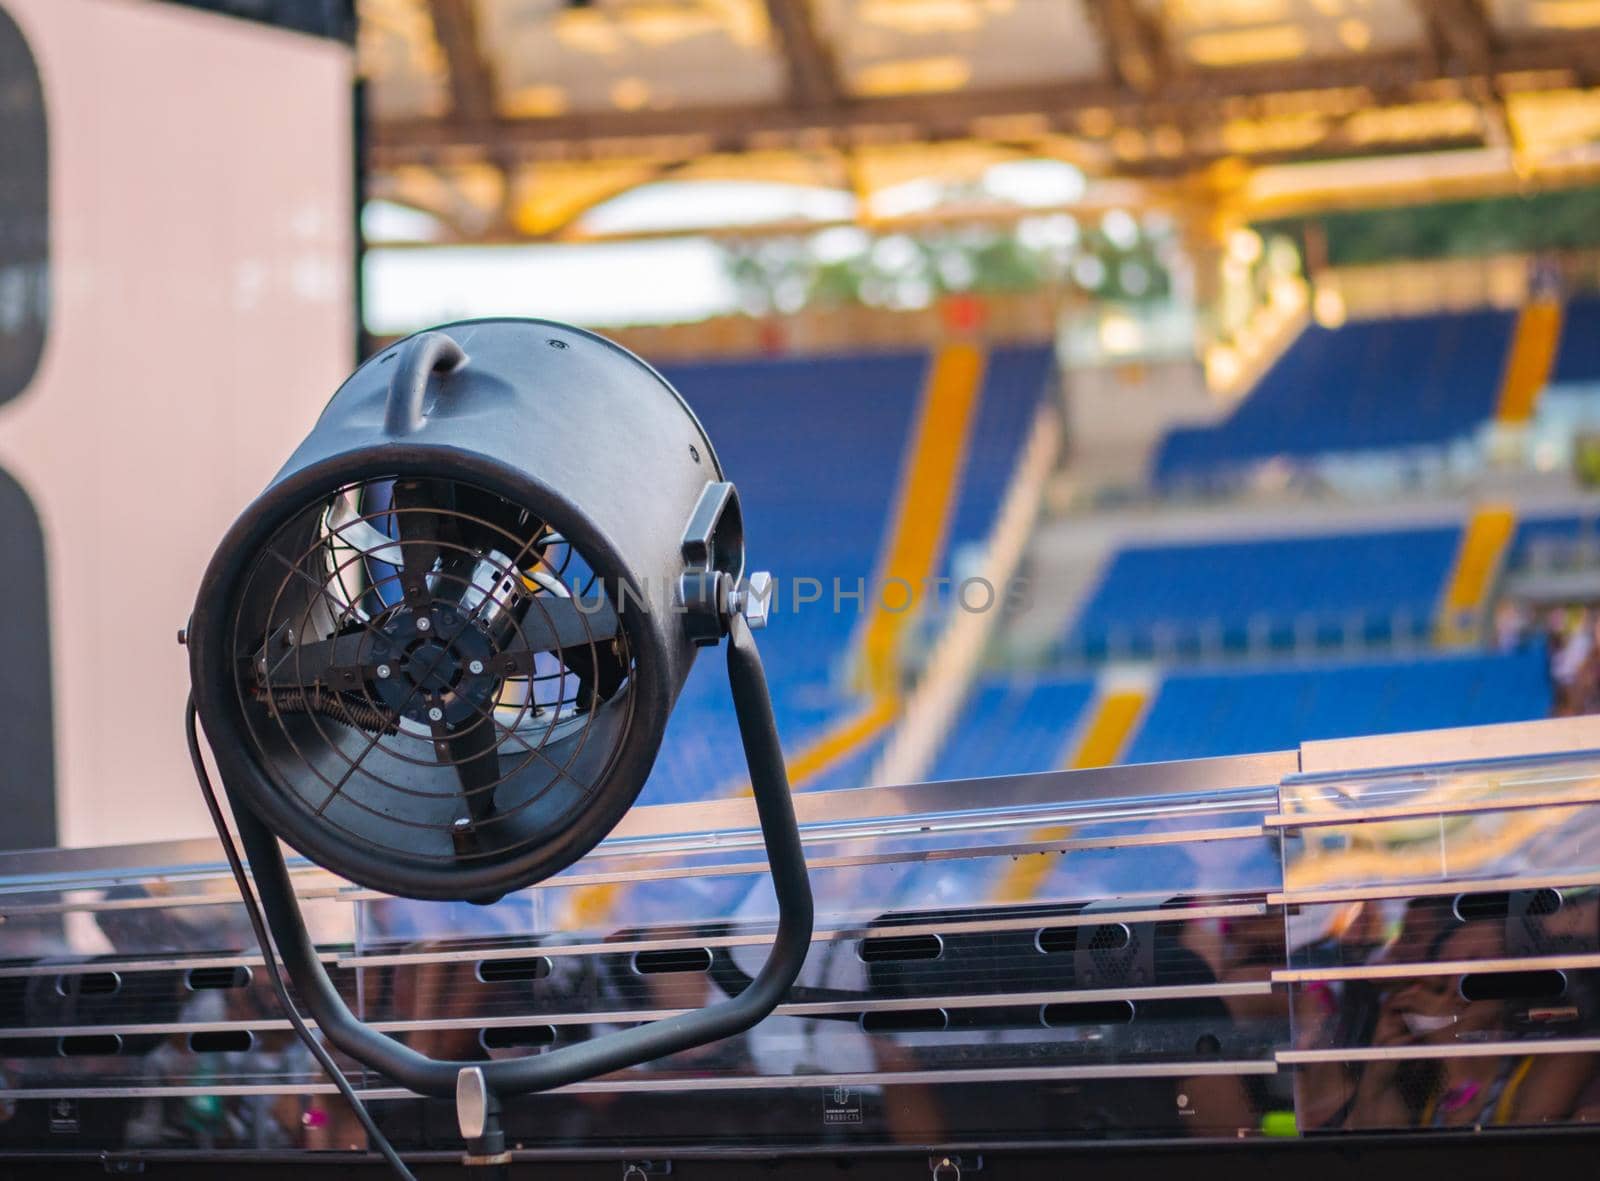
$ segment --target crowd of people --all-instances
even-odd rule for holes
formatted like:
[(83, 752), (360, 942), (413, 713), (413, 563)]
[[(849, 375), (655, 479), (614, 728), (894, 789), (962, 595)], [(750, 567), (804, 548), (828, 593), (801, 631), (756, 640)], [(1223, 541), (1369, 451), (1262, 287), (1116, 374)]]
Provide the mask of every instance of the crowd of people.
[(1545, 652), (1551, 687), (1551, 711), (1553, 716), (1572, 716), (1600, 712), (1600, 608), (1589, 606), (1565, 606), (1534, 609), (1524, 604), (1507, 600), (1500, 604), (1495, 617), (1495, 644), (1503, 652), (1540, 644)]

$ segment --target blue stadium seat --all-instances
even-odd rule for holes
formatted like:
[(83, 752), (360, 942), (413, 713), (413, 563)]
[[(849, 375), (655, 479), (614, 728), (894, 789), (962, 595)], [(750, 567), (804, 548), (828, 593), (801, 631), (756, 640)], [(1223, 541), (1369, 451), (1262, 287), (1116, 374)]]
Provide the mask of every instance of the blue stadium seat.
[(1513, 312), (1486, 310), (1352, 323), (1333, 330), (1313, 326), (1306, 329), (1227, 419), (1213, 426), (1175, 429), (1164, 438), (1153, 463), (1157, 486), (1204, 485), (1238, 469), (1270, 459), (1302, 460), (1321, 455), (1435, 445), (1466, 435), (1493, 415), (1515, 319)]
[(988, 678), (975, 685), (958, 715), (927, 779), (960, 779), (1058, 769), (1070, 735), (1093, 695), (1095, 682), (1089, 678), (999, 677)]
[[(1549, 714), (1550, 693), (1543, 652), (1534, 649), (1508, 654), (1433, 655), (1418, 659), (1304, 664), (1286, 668), (1217, 668), (1174, 672), (1166, 677), (1122, 761), (1136, 763), (1291, 749), (1308, 740), (1535, 719)], [(1036, 772), (1060, 767), (1062, 754), (1095, 691), (1091, 679), (998, 675), (976, 684), (928, 778), (953, 779)]]
[(1580, 546), (1585, 546), (1592, 552), (1600, 552), (1600, 517), (1593, 513), (1583, 515), (1570, 513), (1523, 519), (1519, 521), (1506, 560), (1506, 568), (1512, 570), (1531, 565), (1536, 566), (1561, 565), (1565, 556)]
[(1364, 645), (1427, 636), (1460, 538), (1459, 526), (1394, 531), (1126, 547), (1115, 554), (1066, 637), (1067, 652), (1090, 656), (1148, 656), (1169, 650), (1184, 654), (1212, 649), (1231, 650), (1342, 645), (1353, 628)]
[[(840, 678), (863, 607), (847, 598), (834, 610), (833, 586), (851, 593), (860, 580), (870, 585), (888, 531), (930, 358), (923, 353), (901, 352), (712, 362), (667, 367), (665, 376), (682, 392), (714, 438), (723, 467), (741, 491), (751, 568), (771, 570), (779, 586), (770, 627), (760, 637), (779, 728), (791, 753), (858, 704), (846, 692)], [(1053, 354), (1048, 346), (993, 348), (969, 435), (943, 561), (961, 544), (987, 539), (1052, 368)], [(708, 653), (694, 668), (672, 716), (660, 759), (641, 800), (651, 803), (706, 798), (743, 774), (743, 762), (720, 654)], [(860, 751), (807, 786), (853, 787), (862, 783), (880, 746)], [(797, 607), (794, 580), (817, 579), (822, 600)]]
[(1042, 345), (995, 348), (990, 354), (979, 405), (974, 416), (946, 547), (946, 566), (962, 547), (987, 542), (1054, 367), (1054, 347)]
[[(683, 393), (715, 442), (723, 469), (740, 490), (751, 569), (771, 570), (779, 587), (769, 628), (759, 638), (770, 681), (779, 728), (791, 748), (842, 706), (837, 667), (859, 618), (852, 602), (833, 612), (831, 593), (834, 578), (850, 589), (858, 578), (870, 579), (895, 497), (901, 459), (915, 416), (928, 362), (923, 353), (883, 353), (818, 357), (723, 361), (668, 367), (664, 375)], [(721, 653), (708, 653), (693, 670), (672, 716), (661, 757), (642, 798), (651, 804), (707, 798), (744, 770)], [(793, 591), (799, 578), (816, 578), (825, 589), (823, 601), (796, 607)]]
[(1283, 669), (1198, 670), (1173, 673), (1167, 677), (1123, 761), (1132, 763), (1292, 749), (1302, 741), (1534, 719), (1548, 716), (1552, 699), (1542, 650), (1534, 649), (1507, 654), (1438, 655), (1419, 659), (1304, 665)]
[(1561, 339), (1551, 376), (1551, 383), (1580, 383), (1600, 380), (1600, 298), (1590, 297), (1572, 300), (1565, 308)]
[(867, 784), (874, 766), (884, 751), (889, 731), (883, 731), (872, 739), (863, 743), (842, 760), (809, 778), (802, 786), (806, 791), (821, 791), (851, 789), (863, 786)]

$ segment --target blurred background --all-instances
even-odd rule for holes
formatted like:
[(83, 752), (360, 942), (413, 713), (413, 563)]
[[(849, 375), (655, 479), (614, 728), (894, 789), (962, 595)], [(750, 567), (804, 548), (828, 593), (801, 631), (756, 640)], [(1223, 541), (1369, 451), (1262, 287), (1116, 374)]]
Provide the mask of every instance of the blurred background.
[[(212, 546), (360, 357), (403, 334), (454, 318), (515, 315), (569, 320), (615, 337), (660, 367), (702, 417), (746, 503), (751, 568), (772, 570), (780, 588), (763, 645), (797, 790), (1289, 749), (1303, 740), (1591, 712), (1600, 691), (1600, 0), (176, 0), (0, 0), (0, 570), (0, 795), (17, 805), (3, 845), (99, 844), (205, 833), (178, 731), (186, 665), (173, 642)], [(742, 791), (743, 761), (718, 660), (702, 660), (685, 691), (645, 801), (707, 799)]]

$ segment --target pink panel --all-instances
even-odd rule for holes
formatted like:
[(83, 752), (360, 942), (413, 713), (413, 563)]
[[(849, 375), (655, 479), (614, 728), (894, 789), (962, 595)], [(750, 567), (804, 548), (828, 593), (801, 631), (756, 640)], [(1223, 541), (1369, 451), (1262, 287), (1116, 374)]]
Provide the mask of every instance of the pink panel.
[(4, 0), (40, 62), (50, 126), (54, 304), (44, 358), (30, 388), (0, 409), (0, 465), (16, 477), (36, 505), (45, 529), (54, 655), (58, 817), (63, 844), (86, 845), (201, 835), (210, 829), (188, 768), (180, 729), (187, 663), (175, 640), (214, 542), (297, 442), (352, 363), (351, 54), (340, 44), (145, 0)]

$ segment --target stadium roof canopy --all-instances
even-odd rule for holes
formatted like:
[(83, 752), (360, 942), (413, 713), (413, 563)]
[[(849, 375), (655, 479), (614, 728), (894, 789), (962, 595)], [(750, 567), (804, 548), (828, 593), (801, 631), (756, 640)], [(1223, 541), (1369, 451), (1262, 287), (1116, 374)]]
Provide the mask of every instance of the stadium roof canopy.
[(1086, 198), (1136, 182), (1140, 192), (1224, 193), (1259, 213), (1424, 194), (1506, 191), (1530, 184), (1590, 183), (1600, 176), (1600, 0), (360, 0), (360, 53), (369, 86), (371, 194), (434, 214), (445, 242), (500, 242), (597, 236), (583, 224), (587, 209), (654, 180), (776, 181), (843, 191), (859, 198), (852, 218), (871, 220), (871, 195), (922, 178), (977, 177), (997, 162), (1042, 157), (1070, 162), (1096, 181)]

